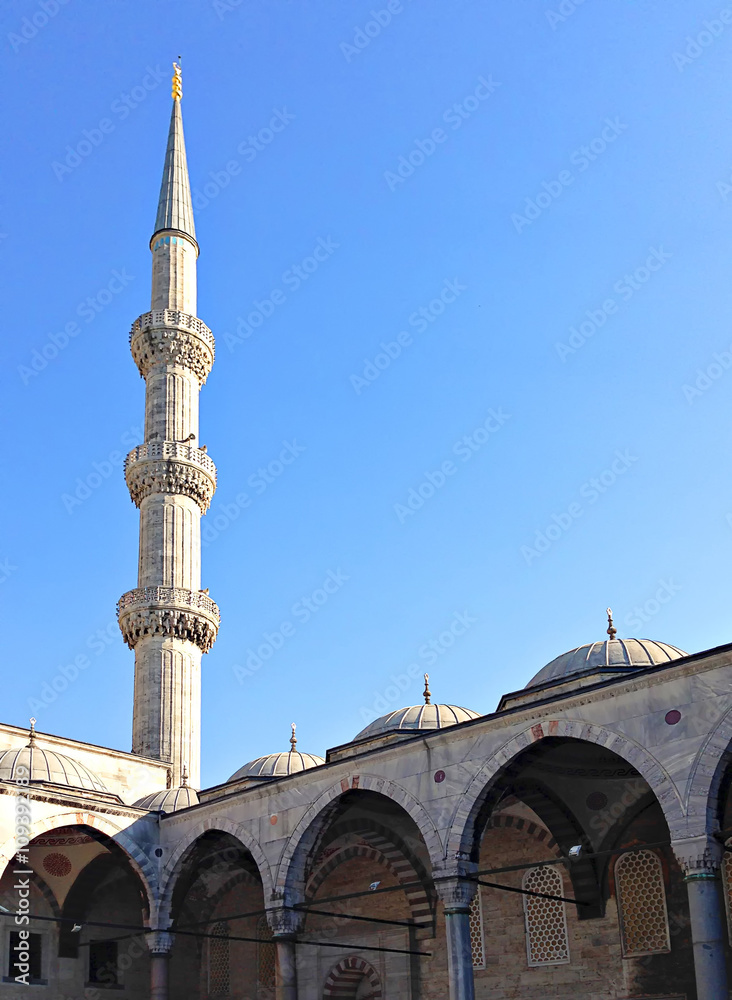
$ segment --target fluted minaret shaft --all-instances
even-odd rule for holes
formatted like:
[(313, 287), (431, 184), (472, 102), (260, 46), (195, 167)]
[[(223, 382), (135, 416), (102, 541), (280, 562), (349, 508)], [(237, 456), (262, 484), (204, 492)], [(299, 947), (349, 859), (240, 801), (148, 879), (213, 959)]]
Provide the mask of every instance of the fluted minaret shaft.
[(208, 507), (216, 485), (215, 465), (199, 445), (198, 408), (200, 390), (215, 358), (212, 332), (196, 317), (196, 273), (198, 250), (195, 234), (180, 107), (180, 74), (176, 67), (169, 136), (154, 235), (150, 242), (153, 257), (151, 311), (136, 319), (131, 332), (131, 351), (146, 384), (145, 441), (128, 455), (124, 472), (132, 498), (140, 510), (138, 586), (119, 600), (119, 621), (125, 640), (135, 651), (133, 752), (170, 761), (174, 786), (180, 784), (184, 765), (195, 788), (200, 783), (200, 714), (201, 658), (214, 642), (219, 624), (218, 607), (201, 589), (200, 518)]

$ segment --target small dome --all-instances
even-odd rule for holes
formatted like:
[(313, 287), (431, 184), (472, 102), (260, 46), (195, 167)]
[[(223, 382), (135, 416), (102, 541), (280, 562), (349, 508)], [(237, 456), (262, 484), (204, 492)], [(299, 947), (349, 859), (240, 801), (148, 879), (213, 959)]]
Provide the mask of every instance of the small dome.
[(296, 750), (297, 740), (295, 734), (296, 726), (293, 722), (291, 727), (292, 733), (290, 740), (291, 748), (289, 752), (276, 753), (260, 757), (239, 768), (227, 781), (234, 781), (246, 778), (256, 780), (267, 780), (286, 776), (319, 766), (325, 763), (324, 759), (316, 755), (301, 752)]
[(663, 664), (687, 655), (683, 650), (668, 644), (652, 640), (627, 638), (623, 639), (612, 638), (603, 642), (590, 643), (571, 650), (557, 657), (540, 670), (525, 687), (532, 687), (552, 681), (557, 681), (588, 670), (626, 671), (646, 668)]
[(0, 780), (16, 782), (19, 778), (26, 779), (31, 783), (41, 782), (67, 786), (77, 789), (99, 792), (108, 792), (100, 778), (84, 765), (56, 751), (39, 748), (35, 743), (35, 731), (32, 725), (29, 744), (21, 748), (4, 750), (0, 755)]
[(169, 813), (195, 805), (199, 803), (199, 797), (196, 790), (185, 784), (178, 787), (158, 791), (145, 796), (134, 803), (137, 807), (151, 811), (159, 811)]
[(395, 731), (415, 732), (441, 729), (480, 717), (479, 713), (463, 707), (430, 703), (402, 708), (376, 719), (361, 731), (354, 739), (358, 740)]

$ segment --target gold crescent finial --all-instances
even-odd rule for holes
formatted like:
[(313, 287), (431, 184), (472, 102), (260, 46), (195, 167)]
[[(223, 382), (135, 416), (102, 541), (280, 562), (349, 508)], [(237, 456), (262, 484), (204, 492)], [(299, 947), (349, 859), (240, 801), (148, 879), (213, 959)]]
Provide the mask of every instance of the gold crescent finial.
[(290, 737), (291, 751), (289, 752), (295, 752), (295, 748), (297, 743), (296, 734), (295, 736), (296, 730), (296, 724), (292, 722), (291, 727), (292, 732)]
[(429, 686), (429, 674), (426, 673), (424, 674), (425, 686), (423, 694), (426, 706), (427, 705), (431, 704), (431, 694)]
[(613, 616), (611, 608), (607, 608), (608, 624), (607, 633), (612, 641), (616, 638), (617, 631), (614, 626), (613, 621)]
[(181, 58), (179, 55), (179, 63), (173, 62), (174, 73), (172, 79), (172, 98), (175, 100), (182, 100), (182, 73)]
[(29, 721), (30, 721), (29, 742), (28, 746), (34, 746), (35, 742), (35, 725), (37, 720), (32, 716)]

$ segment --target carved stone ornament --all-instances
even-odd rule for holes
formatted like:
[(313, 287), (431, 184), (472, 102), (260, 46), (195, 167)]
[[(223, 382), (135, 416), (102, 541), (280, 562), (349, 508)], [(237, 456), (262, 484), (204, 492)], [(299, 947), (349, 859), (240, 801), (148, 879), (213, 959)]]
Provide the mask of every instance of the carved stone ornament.
[(167, 931), (152, 931), (144, 935), (151, 955), (166, 955), (170, 953), (174, 942), (174, 935)]
[(274, 936), (289, 936), (298, 933), (302, 928), (304, 921), (304, 912), (285, 907), (280, 907), (276, 909), (269, 909), (267, 912), (267, 920)]
[(476, 882), (465, 877), (450, 877), (446, 878), (435, 878), (434, 884), (438, 895), (446, 911), (467, 911), (477, 891), (478, 886)]
[(216, 471), (212, 460), (201, 450), (175, 442), (148, 443), (134, 448), (128, 455), (125, 462), (125, 477), (132, 501), (139, 507), (144, 498), (155, 493), (187, 496), (197, 502), (203, 515), (207, 511), (216, 488)]
[(207, 595), (176, 588), (150, 587), (137, 589), (126, 593), (119, 601), (117, 610), (119, 623), (123, 639), (132, 650), (139, 641), (147, 636), (160, 636), (187, 640), (199, 646), (203, 653), (207, 653), (215, 642), (220, 622), (219, 608)]
[(213, 366), (215, 352), (213, 335), (207, 326), (197, 317), (175, 310), (165, 309), (143, 314), (133, 324), (130, 335), (131, 353), (143, 378), (157, 365), (175, 365), (187, 368), (195, 374), (202, 386)]
[(704, 835), (697, 837), (673, 842), (671, 846), (682, 870), (686, 881), (697, 879), (713, 879), (718, 877), (724, 850), (723, 845), (713, 838)]

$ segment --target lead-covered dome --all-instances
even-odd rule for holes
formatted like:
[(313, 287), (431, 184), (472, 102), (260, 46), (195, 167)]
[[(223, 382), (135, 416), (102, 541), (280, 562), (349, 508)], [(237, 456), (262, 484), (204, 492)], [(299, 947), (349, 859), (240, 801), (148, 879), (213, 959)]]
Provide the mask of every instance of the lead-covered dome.
[(41, 748), (36, 745), (34, 720), (32, 720), (29, 743), (25, 747), (6, 750), (0, 754), (0, 780), (14, 782), (27, 781), (31, 784), (39, 782), (68, 786), (75, 789), (106, 793), (107, 789), (99, 777), (83, 764), (57, 751)]
[(290, 751), (270, 754), (258, 758), (242, 766), (227, 781), (237, 781), (244, 778), (263, 781), (288, 776), (324, 764), (326, 760), (316, 755), (301, 752), (296, 749), (297, 740), (295, 736), (296, 725), (292, 723), (291, 747)]
[(169, 813), (198, 804), (199, 798), (197, 791), (186, 784), (177, 787), (161, 790), (144, 796), (133, 804), (137, 807), (153, 811)]
[(356, 741), (370, 737), (397, 732), (408, 733), (441, 729), (480, 717), (478, 713), (464, 707), (431, 703), (431, 693), (429, 687), (429, 675), (425, 674), (424, 704), (401, 708), (374, 720), (355, 737)]
[(619, 639), (613, 637), (605, 641), (586, 644), (562, 654), (551, 661), (536, 674), (526, 686), (532, 687), (552, 681), (558, 681), (592, 669), (610, 672), (621, 672), (641, 669), (664, 664), (687, 655), (683, 650), (669, 644), (653, 640), (628, 638)]

